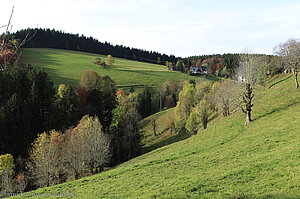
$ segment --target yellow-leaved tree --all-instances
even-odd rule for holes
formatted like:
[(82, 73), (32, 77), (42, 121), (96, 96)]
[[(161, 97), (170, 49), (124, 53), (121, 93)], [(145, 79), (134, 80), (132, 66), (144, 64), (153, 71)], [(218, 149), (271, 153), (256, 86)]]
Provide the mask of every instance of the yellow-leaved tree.
[(45, 132), (39, 135), (33, 143), (31, 150), (29, 152), (29, 157), (27, 165), (29, 170), (32, 181), (39, 187), (49, 186), (60, 182), (60, 177), (63, 171), (62, 143), (64, 139), (63, 135), (59, 132), (53, 130), (49, 133)]
[(109, 67), (113, 66), (114, 62), (115, 62), (115, 58), (112, 57), (112, 55), (107, 55), (107, 58), (105, 63), (107, 67)]
[(58, 90), (58, 96), (59, 94), (60, 98), (63, 98), (63, 96), (66, 90), (66, 88), (65, 84), (60, 84)]
[(13, 179), (14, 169), (15, 168), (13, 156), (10, 154), (6, 154), (4, 155), (0, 155), (0, 197), (8, 196), (6, 195), (14, 192), (14, 183)]

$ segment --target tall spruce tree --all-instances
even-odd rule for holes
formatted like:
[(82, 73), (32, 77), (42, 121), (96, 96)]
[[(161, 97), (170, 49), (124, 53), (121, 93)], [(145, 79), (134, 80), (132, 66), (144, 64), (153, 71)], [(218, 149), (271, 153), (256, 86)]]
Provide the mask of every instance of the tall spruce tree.
[(142, 93), (142, 94), (139, 95), (139, 113), (143, 116), (145, 117), (150, 115), (152, 110), (152, 103), (151, 92), (151, 88), (147, 86), (146, 85)]
[(246, 120), (245, 125), (250, 123), (252, 121), (251, 117), (252, 107), (253, 107), (252, 100), (254, 96), (254, 93), (253, 95), (251, 84), (247, 83), (245, 87), (244, 96), (243, 94), (243, 98), (244, 108), (243, 106), (241, 107), (242, 111), (246, 114)]
[(79, 102), (78, 98), (73, 87), (69, 85), (65, 91), (63, 92), (62, 96), (63, 97), (58, 100), (59, 112), (60, 112), (59, 115), (58, 121), (55, 123), (60, 123), (60, 127), (58, 128), (66, 128), (71, 126), (75, 126), (76, 122), (78, 122), (81, 117), (80, 113), (78, 112), (80, 111)]

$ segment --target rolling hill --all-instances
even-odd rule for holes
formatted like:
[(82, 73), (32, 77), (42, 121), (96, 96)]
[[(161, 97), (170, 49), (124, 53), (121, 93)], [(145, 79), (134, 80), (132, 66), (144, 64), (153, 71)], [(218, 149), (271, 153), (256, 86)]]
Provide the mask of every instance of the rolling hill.
[[(157, 149), (122, 164), (115, 168), (103, 173), (83, 178), (79, 180), (41, 189), (31, 192), (32, 195), (45, 194), (72, 193), (81, 198), (300, 198), (300, 192), (300, 95), (299, 91), (295, 90), (293, 78), (283, 74), (271, 79), (266, 88), (256, 91), (256, 97), (254, 101), (253, 114), (254, 121), (248, 125), (244, 126), (245, 115), (239, 111), (225, 118), (220, 117), (208, 124), (208, 128), (189, 138)], [(50, 198), (58, 198), (57, 195)]]
[[(29, 64), (38, 69), (43, 68), (54, 82), (54, 86), (58, 89), (58, 85), (63, 83), (69, 85), (77, 86), (79, 84), (83, 71), (90, 69), (95, 70), (100, 76), (106, 75), (110, 76), (117, 84), (118, 87), (128, 91), (132, 85), (137, 92), (146, 85), (156, 88), (154, 89), (161, 87), (162, 83), (168, 79), (171, 79), (178, 83), (178, 82), (191, 79), (199, 79), (199, 77), (195, 77), (179, 72), (167, 70), (165, 66), (117, 58), (116, 57), (115, 64), (110, 69), (106, 69), (101, 66), (98, 66), (92, 63), (99, 56), (103, 62), (106, 60), (106, 56), (102, 55), (82, 52), (56, 49), (38, 48), (24, 48), (21, 60), (24, 64)], [(216, 80), (213, 77), (202, 77), (202, 79), (207, 79)]]

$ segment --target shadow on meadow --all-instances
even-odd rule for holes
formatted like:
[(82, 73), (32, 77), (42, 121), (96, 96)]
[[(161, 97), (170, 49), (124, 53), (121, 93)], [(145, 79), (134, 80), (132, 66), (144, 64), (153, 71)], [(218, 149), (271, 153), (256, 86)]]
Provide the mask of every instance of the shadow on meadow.
[(276, 85), (282, 82), (287, 80), (291, 77), (293, 76), (291, 75), (289, 76), (274, 83), (269, 86), (269, 88), (271, 88)]
[(283, 111), (283, 110), (287, 110), (288, 108), (293, 106), (299, 103), (300, 103), (299, 101), (295, 101), (295, 102), (288, 104), (287, 104), (284, 106), (276, 108), (268, 112), (253, 119), (253, 121), (257, 120), (270, 115), (276, 112)]
[[(188, 138), (192, 136), (192, 134), (186, 133), (179, 133), (172, 136), (171, 136), (156, 143), (146, 147), (143, 147), (142, 150), (141, 154), (144, 154), (159, 148), (167, 145), (175, 143)], [(167, 130), (165, 129), (164, 131), (159, 134), (159, 135), (165, 132)], [(143, 132), (140, 133), (143, 134)]]

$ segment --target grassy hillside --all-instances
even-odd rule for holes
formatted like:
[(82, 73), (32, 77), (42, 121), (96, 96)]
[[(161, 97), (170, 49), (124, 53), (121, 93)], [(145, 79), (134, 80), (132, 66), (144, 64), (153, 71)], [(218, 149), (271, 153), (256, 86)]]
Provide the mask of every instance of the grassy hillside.
[[(166, 118), (169, 114), (173, 113), (175, 109), (175, 107), (170, 109), (159, 112), (148, 117), (142, 120), (139, 124), (140, 128), (140, 132), (143, 136), (142, 137), (142, 153), (145, 153), (166, 145), (167, 145), (187, 138), (191, 136), (188, 134), (180, 134), (175, 132), (171, 132), (171, 130), (165, 126), (165, 122)], [(158, 135), (154, 135), (153, 127), (151, 123), (152, 120), (156, 120), (156, 134)]]
[(37, 68), (44, 68), (54, 82), (56, 87), (62, 83), (77, 86), (81, 78), (83, 71), (89, 69), (95, 70), (100, 75), (109, 75), (117, 84), (119, 88), (123, 88), (125, 90), (129, 90), (131, 86), (138, 90), (145, 85), (148, 85), (154, 88), (160, 87), (166, 79), (172, 79), (176, 82), (183, 81), (189, 79), (197, 79), (197, 78), (178, 72), (168, 70), (165, 66), (117, 58), (116, 58), (114, 66), (109, 69), (106, 69), (101, 66), (98, 66), (92, 63), (96, 57), (101, 57), (102, 62), (106, 60), (106, 56), (96, 54), (55, 49), (34, 48), (32, 49), (23, 49), (22, 61), (27, 64), (30, 64)]
[(295, 90), (293, 77), (288, 79), (286, 75), (282, 75), (269, 82), (270, 88), (257, 92), (253, 109), (253, 123), (243, 126), (245, 117), (243, 113), (237, 112), (225, 118), (220, 118), (208, 124), (208, 128), (189, 138), (160, 148), (124, 163), (116, 168), (106, 172), (71, 182), (37, 190), (31, 193), (39, 194), (50, 193), (73, 193), (82, 198), (300, 198), (300, 192), (300, 92)]

